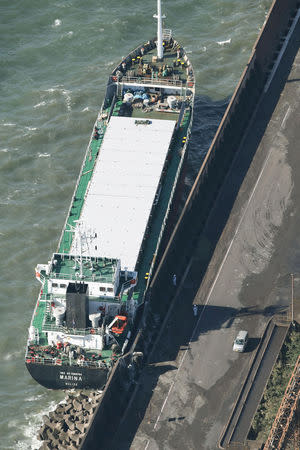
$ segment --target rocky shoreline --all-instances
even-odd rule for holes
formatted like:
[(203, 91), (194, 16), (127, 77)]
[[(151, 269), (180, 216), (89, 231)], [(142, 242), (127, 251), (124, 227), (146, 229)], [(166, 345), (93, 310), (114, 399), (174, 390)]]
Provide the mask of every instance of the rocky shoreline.
[(102, 396), (102, 391), (92, 391), (88, 392), (81, 391), (68, 393), (65, 403), (59, 403), (55, 410), (43, 416), (43, 424), (38, 432), (37, 437), (42, 443), (40, 450), (47, 450), (54, 449), (65, 450), (74, 450), (79, 448), (86, 432), (93, 419), (94, 413)]

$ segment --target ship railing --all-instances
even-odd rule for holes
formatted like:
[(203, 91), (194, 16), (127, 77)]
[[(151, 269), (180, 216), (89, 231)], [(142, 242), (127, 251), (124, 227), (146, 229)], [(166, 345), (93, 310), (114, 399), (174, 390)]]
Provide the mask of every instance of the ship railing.
[[(71, 211), (72, 208), (74, 203), (74, 199), (83, 173), (83, 169), (84, 167), (90, 151), (91, 151), (91, 144), (93, 139), (95, 127), (100, 125), (99, 124), (100, 118), (103, 112), (103, 103), (99, 111), (96, 119), (94, 125), (86, 150), (85, 154), (76, 183), (71, 202), (68, 211), (62, 231), (60, 237), (57, 249), (57, 251), (59, 250), (66, 230)], [(102, 128), (103, 135), (105, 133), (106, 129), (107, 128)], [(70, 231), (70, 235), (75, 233)]]
[(51, 293), (42, 293), (40, 296), (39, 302), (40, 301), (45, 301), (52, 300), (53, 298), (53, 294)]
[[(75, 273), (61, 273), (51, 272), (49, 278), (57, 279), (72, 280), (80, 281), (82, 279)], [(92, 273), (93, 274), (87, 276), (83, 274), (83, 279), (87, 281), (94, 281), (106, 283), (111, 283), (112, 281), (112, 277), (107, 277), (99, 275)]]
[(63, 325), (59, 325), (47, 323), (46, 319), (42, 327), (42, 332), (49, 331), (62, 332), (62, 333), (70, 335), (78, 335), (82, 336), (91, 335), (101, 335), (101, 330), (100, 328), (96, 328), (90, 327), (85, 329), (73, 328), (64, 327)]
[(39, 356), (32, 356), (26, 355), (25, 360), (27, 364), (39, 364), (43, 365), (62, 366), (62, 365), (66, 366), (75, 367), (73, 366), (84, 367), (95, 368), (106, 369), (108, 368), (106, 363), (101, 360), (97, 361), (74, 359), (67, 358), (62, 359), (59, 357), (52, 358)]
[(123, 293), (132, 287), (135, 286), (136, 282), (137, 281), (133, 278), (123, 283), (120, 291), (119, 297), (122, 298)]
[(182, 88), (183, 84), (182, 80), (170, 79), (161, 79), (153, 77), (149, 78), (145, 77), (136, 77), (126, 76), (127, 75), (123, 76), (119, 83), (124, 83), (135, 84), (152, 85), (173, 86)]
[[(148, 279), (147, 281), (146, 288), (144, 292), (143, 299), (144, 300), (146, 292), (149, 286), (156, 261), (156, 256), (157, 256), (161, 241), (162, 241), (163, 235), (172, 203), (174, 194), (177, 186), (178, 180), (179, 179), (184, 158), (189, 139), (187, 139), (183, 146), (182, 152), (182, 156), (175, 175), (172, 189), (170, 195), (164, 218), (158, 238), (153, 258), (150, 266)], [(192, 116), (187, 130), (188, 138), (191, 132), (191, 128)]]

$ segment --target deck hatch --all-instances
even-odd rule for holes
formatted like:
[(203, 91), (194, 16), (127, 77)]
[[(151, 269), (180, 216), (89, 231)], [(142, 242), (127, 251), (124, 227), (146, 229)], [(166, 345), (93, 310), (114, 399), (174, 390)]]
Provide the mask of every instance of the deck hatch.
[(80, 219), (84, 226), (97, 232), (99, 239), (99, 245), (95, 248), (90, 248), (91, 256), (99, 256), (111, 258), (120, 257), (122, 268), (126, 267), (130, 270), (134, 270), (142, 240), (170, 143), (176, 122), (172, 120), (153, 120), (146, 126), (137, 126), (133, 117), (111, 117), (110, 121), (105, 134), (98, 159), (96, 164)]

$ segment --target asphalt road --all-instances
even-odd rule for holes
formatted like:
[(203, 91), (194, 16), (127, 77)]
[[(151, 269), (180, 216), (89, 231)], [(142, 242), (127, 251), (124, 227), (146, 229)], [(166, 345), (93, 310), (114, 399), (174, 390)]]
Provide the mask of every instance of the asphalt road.
[[(165, 328), (151, 356), (151, 362), (142, 375), (137, 391), (127, 415), (114, 440), (114, 448), (139, 450), (170, 449), (216, 449), (249, 368), (252, 356), (269, 318), (290, 300), (290, 273), (300, 272), (300, 212), (298, 204), (300, 193), (300, 104), (300, 64), (299, 39), (295, 38), (288, 48), (267, 90), (261, 100), (254, 119), (247, 130), (244, 141), (208, 220), (205, 232), (201, 237), (185, 273), (179, 275), (180, 285), (175, 288), (176, 302)], [(238, 192), (228, 220), (205, 275), (199, 288), (199, 275), (202, 269), (203, 254), (209, 251), (218, 222), (223, 217), (230, 197)], [(249, 345), (244, 355), (232, 352), (232, 343), (239, 329), (248, 329), (250, 337)], [(192, 303), (198, 304), (198, 315), (194, 317)], [(295, 31), (295, 36), (300, 36), (299, 25)], [(239, 179), (246, 170), (246, 177)]]

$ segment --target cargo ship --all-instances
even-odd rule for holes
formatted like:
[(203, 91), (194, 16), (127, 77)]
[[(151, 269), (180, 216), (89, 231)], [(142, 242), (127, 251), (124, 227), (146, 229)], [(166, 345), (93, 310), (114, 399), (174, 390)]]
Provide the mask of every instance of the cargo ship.
[(170, 29), (164, 29), (161, 0), (157, 0), (157, 34), (155, 38), (142, 43), (119, 63), (109, 77), (104, 100), (94, 125), (57, 249), (47, 264), (38, 264), (34, 272), (41, 286), (29, 329), (25, 360), (28, 371), (37, 382), (49, 389), (102, 389), (115, 362), (129, 350), (137, 325), (137, 310), (142, 305), (162, 249), (164, 238), (170, 229), (170, 210), (176, 210), (176, 194), (182, 181), (192, 123), (195, 89), (194, 71), (185, 50), (174, 38)]

